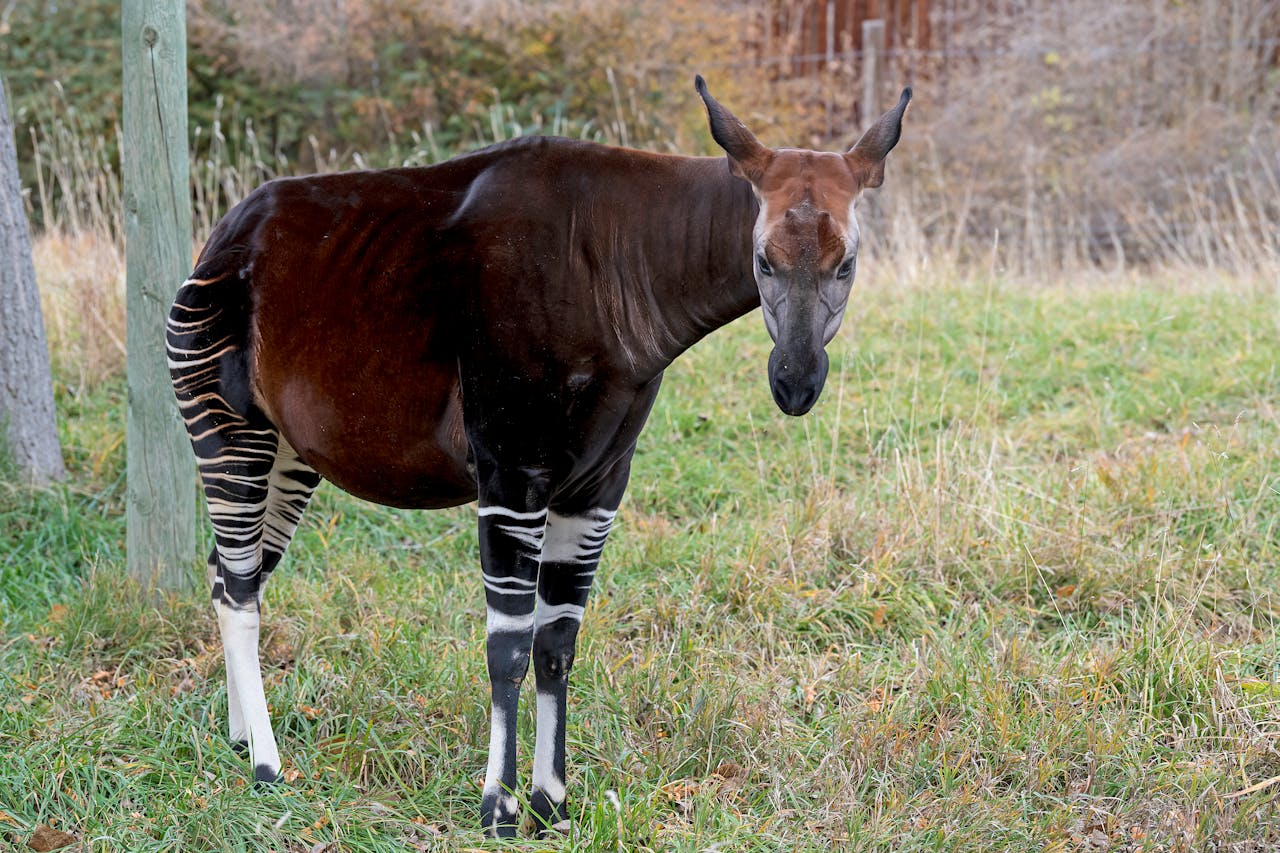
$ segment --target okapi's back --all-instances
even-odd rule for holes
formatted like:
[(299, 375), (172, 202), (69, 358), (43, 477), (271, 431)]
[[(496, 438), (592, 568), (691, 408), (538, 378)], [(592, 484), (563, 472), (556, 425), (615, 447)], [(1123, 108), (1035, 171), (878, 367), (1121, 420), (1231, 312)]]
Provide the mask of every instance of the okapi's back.
[[(585, 442), (588, 425), (568, 423), (555, 400), (646, 386), (683, 347), (753, 303), (754, 287), (730, 298), (728, 310), (699, 304), (694, 321), (682, 325), (661, 313), (685, 298), (684, 283), (708, 275), (720, 282), (743, 278), (741, 258), (724, 261), (713, 247), (718, 213), (742, 208), (751, 193), (732, 180), (723, 159), (695, 159), (637, 152), (563, 139), (529, 138), (512, 141), (437, 166), (274, 180), (258, 189), (226, 216), (213, 233), (192, 278), (219, 282), (200, 297), (227, 310), (226, 333), (238, 348), (224, 359), (224, 385), (242, 387), (309, 465), (346, 490), (379, 503), (413, 507), (451, 506), (474, 498), (476, 486), (463, 419), (460, 373), (465, 361), (472, 375), (519, 375), (523, 382), (487, 405), (528, 410), (547, 403), (545, 430), (565, 431), (569, 441)], [(595, 463), (591, 451), (574, 446), (567, 455), (579, 469)], [(594, 449), (604, 456), (624, 451), (611, 445)], [(590, 377), (593, 391), (582, 391), (583, 377)], [(607, 417), (629, 417), (605, 406)]]
[(251, 193), (216, 226), (178, 303), (206, 305), (217, 321), (204, 335), (233, 343), (220, 357), (219, 390), (241, 414), (250, 404), (261, 409), (306, 463), (347, 491), (384, 504), (417, 507), (454, 505), (474, 499), (474, 477), (469, 473), (458, 382), (455, 330), (459, 279), (450, 273), (449, 222), (486, 162), (475, 156), (428, 168), (334, 174), (272, 181)]

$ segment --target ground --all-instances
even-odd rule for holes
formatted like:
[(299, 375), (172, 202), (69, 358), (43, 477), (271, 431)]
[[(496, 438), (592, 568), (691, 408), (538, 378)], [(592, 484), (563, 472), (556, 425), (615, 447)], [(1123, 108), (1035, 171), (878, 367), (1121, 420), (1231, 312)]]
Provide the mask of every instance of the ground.
[[(755, 314), (704, 342), (671, 369), (637, 456), (632, 480), (587, 613), (569, 700), (571, 834), (515, 849), (659, 851), (750, 850), (1270, 850), (1280, 848), (1280, 568), (1280, 434), (1275, 281), (1203, 272), (1085, 275), (1053, 285), (922, 271), (903, 283), (867, 262), (833, 353), (827, 394), (810, 417), (790, 420), (773, 409), (764, 374), (768, 340)], [(56, 371), (61, 437), (73, 478), (48, 492), (0, 491), (0, 839), (21, 849), (42, 827), (70, 833), (87, 850), (498, 850), (476, 830), (488, 732), (482, 602), (471, 508), (423, 514), (372, 507), (324, 486), (267, 594), (264, 641), (268, 693), (285, 761), (284, 785), (256, 794), (245, 763), (224, 740), (226, 693), (214, 621), (203, 590), (152, 597), (123, 578), (123, 381), (117, 369), (97, 377), (64, 364)], [(522, 709), (524, 778), (532, 750), (532, 712)]]

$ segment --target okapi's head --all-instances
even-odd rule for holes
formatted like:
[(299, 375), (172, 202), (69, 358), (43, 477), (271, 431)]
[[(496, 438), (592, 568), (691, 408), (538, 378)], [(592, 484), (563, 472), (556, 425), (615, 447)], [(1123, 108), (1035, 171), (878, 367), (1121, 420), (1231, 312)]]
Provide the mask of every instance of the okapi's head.
[(912, 93), (905, 88), (896, 107), (883, 115), (850, 150), (842, 154), (796, 149), (766, 148), (737, 118), (713, 98), (700, 74), (694, 83), (707, 108), (713, 138), (726, 151), (732, 172), (750, 182), (761, 207), (753, 232), (754, 274), (759, 288), (766, 327), (775, 344), (767, 365), (774, 402), (788, 415), (801, 415), (813, 408), (823, 388), (830, 364), (824, 347), (833, 338), (843, 318), (855, 272), (859, 235), (853, 205), (863, 189), (882, 185), (885, 158), (899, 139), (902, 118)]

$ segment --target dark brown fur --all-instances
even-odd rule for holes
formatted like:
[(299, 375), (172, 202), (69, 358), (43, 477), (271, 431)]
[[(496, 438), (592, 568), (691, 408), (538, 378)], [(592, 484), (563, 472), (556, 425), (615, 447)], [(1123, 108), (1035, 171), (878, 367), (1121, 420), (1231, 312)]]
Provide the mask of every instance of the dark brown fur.
[(470, 409), (476, 428), (535, 431), (554, 457), (529, 460), (553, 468), (553, 479), (571, 484), (633, 443), (652, 396), (647, 389), (671, 360), (708, 331), (747, 311), (759, 301), (750, 271), (749, 230), (757, 208), (746, 184), (731, 178), (723, 158), (695, 159), (641, 153), (564, 140), (523, 139), (435, 167), (275, 180), (252, 194), (213, 233), (193, 277), (212, 277), (231, 261), (249, 281), (253, 398), (308, 464), (347, 491), (376, 502), (406, 507), (440, 507), (475, 499), (477, 477), (469, 463), (462, 374), (487, 392)]

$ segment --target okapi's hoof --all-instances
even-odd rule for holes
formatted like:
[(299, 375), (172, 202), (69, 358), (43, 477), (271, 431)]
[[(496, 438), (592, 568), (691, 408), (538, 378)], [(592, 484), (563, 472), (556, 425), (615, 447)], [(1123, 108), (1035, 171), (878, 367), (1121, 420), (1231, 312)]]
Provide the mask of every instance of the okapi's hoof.
[(268, 790), (278, 782), (279, 778), (277, 770), (266, 764), (257, 764), (254, 769), (254, 788), (258, 791), (263, 791)]
[(491, 838), (500, 839), (512, 839), (517, 837), (518, 833), (518, 825), (514, 823), (502, 823), (485, 825), (485, 834)]
[(247, 740), (239, 739), (231, 740), (231, 745), (234, 752), (241, 757), (247, 757), (249, 754), (249, 744)]
[(566, 804), (562, 801), (557, 803), (551, 801), (544, 791), (534, 787), (530, 800), (530, 822), (537, 837), (544, 839), (559, 835), (566, 835), (571, 825), (566, 813)]
[(501, 795), (485, 795), (482, 802), (481, 815), (481, 825), (486, 835), (496, 838), (515, 838), (518, 834), (520, 814), (516, 798), (507, 794)]

